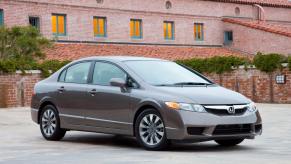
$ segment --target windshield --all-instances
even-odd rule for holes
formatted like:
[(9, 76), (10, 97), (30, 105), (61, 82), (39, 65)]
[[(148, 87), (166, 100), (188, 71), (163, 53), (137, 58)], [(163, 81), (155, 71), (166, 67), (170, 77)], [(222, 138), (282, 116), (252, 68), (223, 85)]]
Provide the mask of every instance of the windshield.
[(145, 81), (150, 84), (153, 85), (161, 86), (166, 85), (207, 85), (212, 84), (211, 82), (203, 78), (191, 71), (183, 67), (176, 63), (168, 61), (125, 61), (126, 65), (130, 68)]

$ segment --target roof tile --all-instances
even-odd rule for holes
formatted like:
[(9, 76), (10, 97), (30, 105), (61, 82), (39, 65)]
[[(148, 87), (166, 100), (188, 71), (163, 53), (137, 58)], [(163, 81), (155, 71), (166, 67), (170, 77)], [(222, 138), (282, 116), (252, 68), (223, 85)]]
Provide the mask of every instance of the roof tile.
[(223, 18), (222, 21), (229, 23), (237, 24), (240, 25), (251, 28), (261, 30), (263, 31), (277, 34), (289, 37), (291, 37), (291, 29), (290, 27), (286, 27), (281, 25), (269, 24), (267, 22), (259, 21), (261, 22), (250, 20), (237, 19), (231, 18)]
[(263, 6), (276, 7), (291, 8), (291, 1), (287, 0), (209, 0), (211, 1), (215, 1), (229, 3), (234, 3), (247, 4), (251, 5), (256, 4), (262, 5)]
[(183, 59), (196, 58), (194, 57), (205, 58), (215, 56), (247, 56), (244, 54), (224, 48), (220, 47), (203, 47), (169, 46), (142, 45), (129, 45), (107, 44), (96, 44), (74, 43), (56, 43), (54, 46), (46, 51), (47, 59), (69, 60), (73, 60), (85, 57), (94, 56), (102, 56), (115, 55), (135, 56), (150, 57), (166, 59), (170, 60)]

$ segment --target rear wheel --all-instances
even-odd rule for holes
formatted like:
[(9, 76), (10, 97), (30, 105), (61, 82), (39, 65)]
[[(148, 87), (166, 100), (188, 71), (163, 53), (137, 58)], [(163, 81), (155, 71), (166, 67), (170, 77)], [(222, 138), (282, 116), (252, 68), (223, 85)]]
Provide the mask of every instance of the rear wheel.
[(139, 142), (145, 149), (150, 150), (160, 150), (166, 147), (168, 143), (167, 136), (166, 138), (165, 126), (163, 120), (161, 116), (156, 110), (152, 109), (147, 109), (141, 113), (138, 117), (135, 124), (135, 131), (136, 137)]
[(215, 142), (222, 146), (235, 146), (239, 144), (245, 140), (243, 139), (229, 139), (225, 140), (215, 140)]
[(58, 113), (55, 107), (51, 105), (48, 105), (43, 108), (43, 109), (40, 116), (40, 129), (42, 134), (45, 139), (55, 141), (60, 140), (64, 137), (66, 132), (65, 130), (60, 128), (60, 121)]

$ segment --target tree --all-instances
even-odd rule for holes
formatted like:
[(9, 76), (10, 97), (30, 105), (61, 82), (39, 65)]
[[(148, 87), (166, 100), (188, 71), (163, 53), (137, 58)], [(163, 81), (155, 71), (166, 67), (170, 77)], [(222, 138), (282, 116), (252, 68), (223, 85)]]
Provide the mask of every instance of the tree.
[(22, 27), (17, 26), (10, 28), (3, 27), (0, 27), (0, 60), (8, 60), (29, 61), (33, 61), (39, 59), (45, 58), (45, 54), (43, 53), (43, 49), (50, 47), (52, 43), (48, 39), (44, 38), (36, 28), (30, 26), (26, 27)]

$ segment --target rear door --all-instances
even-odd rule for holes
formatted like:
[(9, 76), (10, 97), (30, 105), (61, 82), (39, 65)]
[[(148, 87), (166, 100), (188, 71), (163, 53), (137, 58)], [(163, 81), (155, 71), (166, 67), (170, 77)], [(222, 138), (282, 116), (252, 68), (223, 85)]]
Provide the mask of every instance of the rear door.
[(56, 95), (56, 99), (61, 119), (62, 120), (66, 123), (78, 125), (80, 125), (84, 124), (84, 118), (86, 106), (87, 91), (88, 81), (89, 74), (92, 63), (92, 61), (83, 61), (85, 62), (80, 62), (72, 65), (62, 72), (59, 81)]

